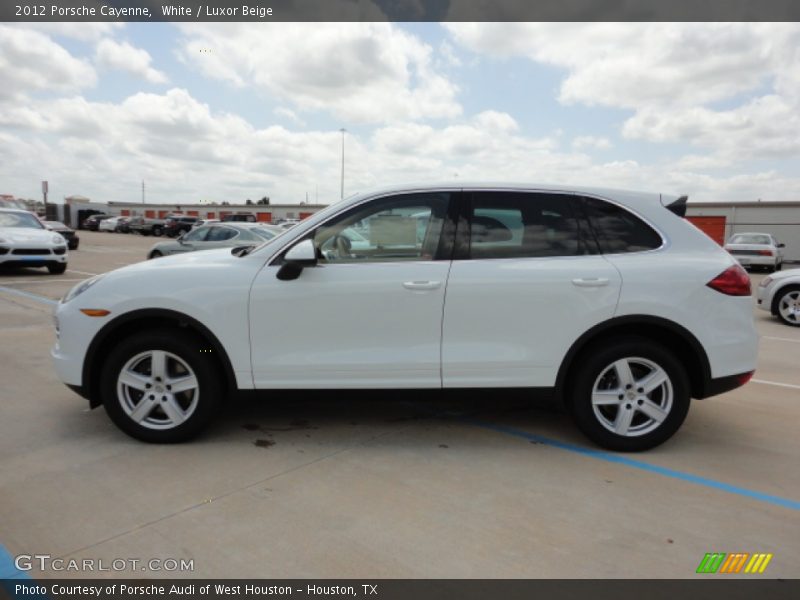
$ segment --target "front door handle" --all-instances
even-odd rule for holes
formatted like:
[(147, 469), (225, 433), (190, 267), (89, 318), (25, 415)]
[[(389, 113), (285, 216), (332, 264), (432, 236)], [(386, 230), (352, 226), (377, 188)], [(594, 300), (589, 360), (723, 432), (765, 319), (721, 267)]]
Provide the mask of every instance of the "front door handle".
[(608, 285), (610, 279), (606, 278), (577, 278), (572, 280), (573, 284), (579, 287), (600, 287)]
[(414, 291), (421, 291), (432, 290), (436, 289), (440, 287), (442, 282), (440, 281), (407, 281), (402, 284), (404, 288)]

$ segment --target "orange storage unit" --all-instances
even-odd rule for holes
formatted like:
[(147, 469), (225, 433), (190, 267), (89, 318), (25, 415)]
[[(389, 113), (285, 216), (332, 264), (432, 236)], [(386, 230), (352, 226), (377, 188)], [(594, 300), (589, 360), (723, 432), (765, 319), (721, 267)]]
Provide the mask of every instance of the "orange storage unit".
[(726, 218), (723, 216), (690, 216), (686, 218), (720, 245), (724, 245)]
[(145, 210), (145, 218), (151, 218), (149, 219), (155, 218), (155, 211), (153, 210)]
[(215, 219), (215, 212), (212, 211), (208, 211), (206, 217), (208, 219)]
[(122, 217), (123, 216), (130, 216), (130, 211), (127, 209), (122, 209), (120, 213)]
[(158, 218), (161, 219), (165, 218), (169, 213), (169, 211), (163, 211), (163, 210), (158, 212)]
[(302, 220), (314, 214), (315, 213), (309, 212), (300, 212), (299, 214), (299, 218)]
[(266, 222), (268, 223), (272, 222), (272, 214), (268, 212), (258, 212), (257, 215), (257, 221), (260, 222)]
[(190, 210), (186, 212), (188, 216), (198, 217), (199, 215), (199, 211)]
[(231, 212), (229, 211), (221, 211), (220, 214), (220, 219), (224, 219), (224, 217), (231, 214)]

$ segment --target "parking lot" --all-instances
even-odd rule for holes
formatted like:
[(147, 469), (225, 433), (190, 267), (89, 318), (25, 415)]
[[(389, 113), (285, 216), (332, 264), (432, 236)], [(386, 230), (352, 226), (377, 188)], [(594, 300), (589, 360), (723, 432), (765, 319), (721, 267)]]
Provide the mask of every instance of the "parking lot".
[[(194, 442), (173, 446), (146, 445), (121, 434), (101, 410), (89, 411), (87, 403), (60, 383), (50, 365), (53, 303), (81, 279), (143, 259), (154, 238), (81, 231), (81, 249), (70, 253), (69, 271), (56, 277), (39, 268), (0, 273), (0, 553), (0, 568), (10, 569), (8, 556), (43, 554), (66, 559), (192, 560), (193, 570), (169, 572), (127, 566), (125, 573), (97, 572), (96, 576), (285, 578), (495, 578), (676, 578), (693, 577), (706, 552), (773, 553), (764, 577), (800, 577), (800, 436), (797, 432), (800, 421), (800, 330), (788, 327), (753, 307), (761, 341), (756, 379), (741, 389), (693, 404), (685, 425), (671, 441), (645, 454), (623, 455), (601, 452), (588, 445), (564, 413), (517, 393), (266, 393), (259, 401), (241, 399), (229, 405), (213, 428)], [(87, 576), (87, 572), (34, 571), (32, 577)], [(752, 274), (754, 287), (764, 275)]]

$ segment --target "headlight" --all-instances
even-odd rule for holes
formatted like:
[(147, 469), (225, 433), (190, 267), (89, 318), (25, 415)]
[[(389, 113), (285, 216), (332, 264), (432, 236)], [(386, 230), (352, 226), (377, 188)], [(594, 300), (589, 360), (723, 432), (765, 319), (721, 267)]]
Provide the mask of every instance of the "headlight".
[(57, 245), (63, 245), (65, 242), (65, 238), (59, 234), (55, 234), (52, 238), (52, 243), (56, 244)]
[(99, 275), (92, 278), (86, 280), (80, 283), (75, 286), (63, 297), (62, 302), (64, 303), (68, 302), (84, 292), (100, 280), (104, 275)]
[(773, 280), (773, 278), (769, 276), (767, 276), (759, 283), (759, 287), (765, 287), (769, 285)]

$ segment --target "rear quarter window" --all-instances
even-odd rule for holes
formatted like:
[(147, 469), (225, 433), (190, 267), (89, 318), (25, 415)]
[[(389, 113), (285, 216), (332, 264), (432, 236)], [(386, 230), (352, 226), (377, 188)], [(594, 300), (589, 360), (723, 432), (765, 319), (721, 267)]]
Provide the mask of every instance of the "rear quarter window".
[(588, 219), (594, 231), (602, 253), (607, 254), (639, 252), (657, 249), (662, 246), (663, 241), (660, 235), (651, 227), (641, 219), (627, 210), (612, 203), (594, 198), (582, 198), (582, 203)]

